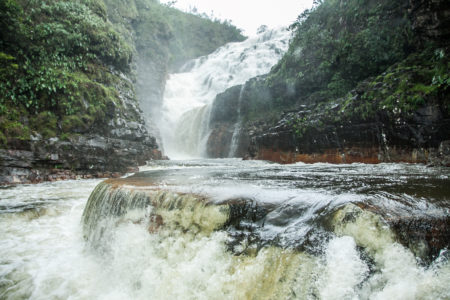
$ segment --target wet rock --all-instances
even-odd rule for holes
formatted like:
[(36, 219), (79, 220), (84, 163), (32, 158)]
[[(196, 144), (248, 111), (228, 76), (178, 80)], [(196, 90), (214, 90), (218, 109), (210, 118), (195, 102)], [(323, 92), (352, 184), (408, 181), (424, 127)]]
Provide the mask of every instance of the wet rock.
[(450, 217), (439, 217), (435, 218), (429, 217), (418, 217), (412, 216), (388, 220), (396, 234), (397, 232), (398, 241), (413, 251), (415, 255), (422, 258), (426, 261), (429, 262), (435, 259), (443, 249), (449, 249), (450, 245)]
[(229, 218), (227, 222), (224, 226), (225, 227), (233, 226), (231, 227), (242, 230), (243, 229), (250, 229), (254, 227), (248, 225), (251, 223), (253, 223), (262, 225), (263, 219), (275, 206), (273, 204), (265, 203), (259, 203), (251, 199), (240, 198), (238, 199), (231, 199), (224, 202), (230, 207), (230, 211)]
[(149, 223), (148, 232), (152, 234), (158, 231), (159, 228), (165, 224), (161, 215), (151, 215), (150, 218)]
[(410, 0), (410, 8), (409, 10), (411, 17), (413, 29), (424, 38), (430, 40), (440, 43), (445, 43), (450, 36), (450, 5), (449, 1), (443, 0), (436, 0), (432, 1), (422, 0)]
[[(217, 95), (214, 101), (211, 113), (210, 122), (211, 133), (207, 142), (207, 156), (213, 158), (223, 158), (229, 156), (230, 149), (236, 124), (239, 120), (238, 105), (239, 107), (239, 99), (243, 85), (239, 85), (228, 89), (224, 92)], [(242, 157), (245, 155), (248, 144), (247, 134), (240, 132), (237, 142), (238, 146), (234, 155), (238, 157)]]
[(143, 165), (149, 160), (163, 158), (155, 143), (143, 143), (136, 141), (108, 138), (96, 135), (74, 137), (70, 142), (64, 141), (43, 141), (31, 142), (31, 151), (17, 150), (8, 150), (0, 149), (0, 184), (30, 183), (68, 179), (67, 175), (75, 176), (77, 175), (93, 177), (118, 177), (127, 172), (136, 170), (137, 166)]
[[(338, 100), (325, 106), (312, 102), (296, 111), (287, 112), (280, 119), (277, 124), (259, 128), (249, 124), (245, 130), (249, 135), (251, 141), (248, 151), (248, 156), (258, 159), (269, 160), (281, 163), (305, 162), (351, 163), (355, 162), (368, 163), (393, 162), (424, 163), (439, 165), (448, 165), (449, 157), (446, 145), (450, 137), (450, 118), (443, 104), (445, 95), (438, 99), (431, 97), (426, 100), (426, 104), (412, 112), (406, 113), (386, 111), (375, 107), (373, 114), (366, 116), (352, 113), (348, 116), (339, 116), (345, 101)], [(367, 89), (366, 92), (378, 87), (369, 87), (363, 82), (357, 89), (350, 93), (357, 97), (350, 102), (354, 106), (353, 110), (359, 109), (358, 105), (365, 102), (358, 93), (358, 88)]]
[(441, 142), (435, 154), (436, 155), (432, 157), (431, 164), (434, 165), (441, 165), (445, 166), (450, 167), (450, 140), (446, 140)]
[(207, 153), (208, 157), (215, 158), (223, 158), (228, 157), (230, 151), (230, 147), (234, 129), (234, 125), (229, 123), (214, 124), (207, 142)]
[(211, 113), (211, 123), (230, 123), (234, 124), (237, 120), (238, 116), (237, 115), (237, 109), (239, 97), (242, 88), (241, 84), (228, 89), (224, 92), (216, 96)]

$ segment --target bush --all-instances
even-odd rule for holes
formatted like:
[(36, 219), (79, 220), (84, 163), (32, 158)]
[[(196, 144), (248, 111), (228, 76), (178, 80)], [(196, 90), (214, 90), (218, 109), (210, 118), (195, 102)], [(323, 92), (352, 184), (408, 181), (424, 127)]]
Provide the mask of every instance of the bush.
[[(3, 39), (0, 46), (0, 114), (3, 110), (6, 105), (20, 105), (24, 107), (32, 114), (38, 114), (44, 111), (51, 111), (56, 113), (71, 114), (77, 110), (75, 106), (75, 99), (79, 82), (75, 73), (80, 72), (86, 72), (89, 63), (97, 65), (107, 64), (125, 72), (129, 71), (132, 54), (132, 50), (114, 29), (111, 24), (104, 19), (104, 9), (98, 2), (66, 1), (41, 1), (33, 0), (28, 2), (26, 7), (22, 7), (13, 0), (2, 0), (0, 5), (4, 10), (1, 14), (9, 23), (1, 22)], [(95, 6), (97, 13), (93, 12), (85, 3)], [(16, 24), (13, 29), (8, 23)], [(14, 53), (14, 58), (8, 53)]]

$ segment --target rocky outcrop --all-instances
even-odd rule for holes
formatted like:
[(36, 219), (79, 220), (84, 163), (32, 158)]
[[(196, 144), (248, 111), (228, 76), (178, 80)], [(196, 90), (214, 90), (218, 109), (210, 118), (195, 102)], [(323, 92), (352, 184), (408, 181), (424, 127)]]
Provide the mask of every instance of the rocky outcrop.
[[(348, 204), (336, 211), (333, 222), (323, 220), (326, 227), (330, 225), (336, 229), (338, 226), (341, 229), (350, 223), (357, 223), (359, 219), (372, 220), (372, 228), (389, 228), (390, 233), (384, 236), (388, 239), (391, 239), (409, 249), (422, 263), (429, 264), (447, 250), (450, 245), (450, 231), (448, 226), (450, 221), (450, 217), (444, 214), (439, 213), (433, 214), (423, 213), (417, 210), (414, 214), (394, 207), (389, 208), (365, 202), (358, 202), (360, 203)], [(341, 234), (346, 231), (338, 230)]]
[(397, 234), (398, 241), (402, 244), (411, 249), (416, 256), (429, 260), (438, 257), (442, 249), (447, 249), (450, 245), (450, 217), (430, 218), (432, 217), (424, 218), (416, 217), (410, 216), (412, 217), (397, 218), (399, 219), (388, 220), (394, 230)]
[[(255, 130), (261, 130), (265, 128), (264, 122), (249, 124), (247, 121), (248, 117), (249, 105), (251, 105), (251, 99), (255, 97), (255, 89), (259, 101), (264, 101), (269, 102), (272, 100), (268, 88), (261, 85), (265, 76), (259, 76), (249, 80), (245, 84), (232, 87), (222, 93), (217, 95), (212, 105), (209, 127), (212, 130), (207, 143), (207, 156), (213, 158), (224, 158), (230, 156), (230, 149), (232, 144), (233, 134), (235, 139), (236, 147), (233, 157), (243, 157), (247, 155), (250, 139)], [(258, 89), (253, 88), (255, 83), (258, 84)]]
[(233, 134), (235, 129), (235, 125), (238, 121), (237, 107), (239, 104), (239, 95), (242, 87), (241, 85), (235, 86), (227, 90), (223, 93), (217, 95), (212, 107), (209, 127), (212, 130), (207, 142), (207, 153), (208, 157), (217, 158), (221, 158), (228, 157), (229, 155)]
[[(226, 243), (229, 251), (237, 255), (253, 254), (262, 248), (270, 246), (300, 250), (314, 253), (319, 245), (323, 245), (331, 235), (353, 235), (357, 241), (362, 233), (344, 230), (348, 226), (367, 226), (367, 233), (374, 234), (373, 240), (378, 240), (378, 247), (384, 247), (391, 243), (399, 242), (425, 263), (430, 263), (439, 256), (440, 252), (450, 246), (449, 216), (440, 214), (447, 206), (444, 202), (439, 205), (435, 215), (418, 210), (412, 217), (404, 209), (394, 205), (380, 205), (364, 202), (343, 204), (334, 208), (330, 205), (320, 210), (319, 215), (306, 217), (304, 204), (292, 202), (288, 205), (284, 202), (258, 201), (244, 197), (224, 199), (217, 201), (209, 196), (197, 194), (175, 192), (175, 185), (169, 190), (161, 189), (157, 177), (142, 173), (129, 177), (104, 181), (92, 192), (83, 214), (84, 231), (85, 237), (93, 243), (98, 243), (105, 231), (121, 222), (128, 221), (146, 225), (150, 234), (156, 234), (160, 231), (174, 230), (179, 233), (189, 233), (195, 235), (209, 234), (213, 231), (224, 231), (228, 236)], [(298, 236), (287, 238), (284, 234), (292, 229), (293, 223), (299, 232)], [(361, 244), (360, 247), (368, 247), (368, 251), (374, 251), (367, 245)], [(137, 213), (127, 214), (131, 210)], [(171, 176), (169, 171), (165, 176)], [(272, 231), (275, 228), (281, 229)]]
[[(430, 85), (429, 90), (436, 89), (432, 92), (415, 91), (421, 85), (418, 73), (422, 71), (419, 66), (408, 69), (403, 65), (398, 65), (375, 79), (370, 79), (361, 83), (345, 97), (327, 102), (308, 99), (296, 109), (283, 113), (278, 122), (274, 124), (269, 121), (247, 122), (241, 132), (239, 142), (240, 149), (248, 149), (247, 157), (284, 163), (305, 162), (351, 163), (358, 162), (365, 163), (398, 162), (439, 164), (448, 166), (450, 161), (449, 143), (450, 139), (450, 119), (447, 100), (449, 91)], [(209, 139), (208, 147), (209, 155), (213, 157), (226, 157), (229, 150), (234, 127), (237, 121), (237, 98), (240, 87), (235, 87), (218, 96), (214, 103), (211, 121), (213, 132)], [(251, 88), (247, 88), (247, 92), (242, 95), (242, 111), (244, 115), (253, 100)], [(400, 101), (410, 101), (419, 97), (424, 102), (413, 107), (408, 102), (402, 105)], [(392, 105), (385, 100), (390, 97), (398, 100)], [(402, 91), (398, 92), (400, 82), (404, 85)], [(387, 79), (393, 77), (397, 79)]]
[(115, 89), (119, 95), (120, 103), (109, 102), (105, 112), (105, 117), (89, 125), (85, 124), (74, 124), (72, 130), (76, 133), (66, 136), (63, 140), (57, 137), (46, 139), (37, 133), (28, 140), (10, 140), (8, 149), (0, 149), (0, 184), (34, 183), (46, 181), (80, 178), (105, 177), (117, 177), (126, 172), (136, 171), (137, 167), (152, 159), (163, 159), (155, 139), (149, 135), (136, 98), (131, 80), (123, 74), (118, 75), (122, 79), (116, 84)]
[(352, 113), (347, 116), (342, 116), (346, 100), (341, 99), (327, 105), (311, 104), (297, 111), (285, 113), (277, 124), (265, 130), (254, 132), (251, 137), (250, 156), (254, 158), (275, 161), (281, 163), (303, 162), (308, 163), (322, 162), (335, 163), (352, 163), (356, 162), (367, 163), (396, 162), (439, 164), (449, 166), (450, 153), (448, 147), (450, 136), (450, 118), (444, 104), (432, 101), (413, 112), (407, 113), (393, 113), (384, 109), (375, 108), (371, 115), (363, 117), (357, 112), (364, 101), (362, 97), (366, 92), (359, 94), (356, 90), (352, 92), (353, 106), (349, 109)]
[(0, 184), (35, 183), (45, 181), (50, 181), (81, 178), (106, 177), (117, 177), (127, 172), (133, 172), (137, 170), (137, 166), (142, 165), (147, 161), (153, 159), (162, 159), (161, 154), (153, 140), (129, 140), (90, 135), (92, 136), (79, 136), (66, 141), (62, 141), (56, 138), (48, 140), (38, 140), (22, 145), (21, 150), (16, 149), (0, 150)]

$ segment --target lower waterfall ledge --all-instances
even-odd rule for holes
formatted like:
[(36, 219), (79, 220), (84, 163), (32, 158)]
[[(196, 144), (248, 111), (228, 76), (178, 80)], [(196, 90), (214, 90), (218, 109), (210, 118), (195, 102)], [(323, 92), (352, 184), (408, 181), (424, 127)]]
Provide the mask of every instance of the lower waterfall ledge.
[[(259, 202), (249, 198), (232, 198), (218, 201), (205, 194), (179, 192), (172, 186), (164, 185), (148, 176), (132, 176), (127, 178), (109, 179), (99, 184), (92, 193), (86, 205), (82, 219), (84, 237), (92, 247), (107, 251), (109, 242), (114, 239), (114, 229), (121, 224), (138, 224), (145, 227), (148, 234), (156, 234), (161, 237), (188, 236), (190, 240), (209, 236), (215, 232), (227, 235), (225, 243), (228, 250), (235, 255), (255, 255), (260, 251), (268, 247), (276, 247), (282, 249), (289, 249), (314, 254), (320, 244), (334, 236), (350, 235), (355, 239), (357, 244), (370, 253), (378, 250), (372, 244), (358, 241), (366, 241), (368, 237), (386, 242), (384, 235), (389, 236), (389, 243), (399, 243), (425, 262), (430, 262), (450, 247), (450, 216), (441, 214), (434, 216), (427, 214), (418, 214), (412, 217), (406, 213), (374, 204), (358, 203), (349, 203), (333, 208), (325, 207), (315, 214), (305, 215), (304, 207), (297, 208), (274, 203)], [(292, 230), (290, 223), (297, 223), (298, 219), (306, 224), (292, 240), (287, 240), (287, 232)], [(357, 227), (363, 225), (368, 228), (364, 234)], [(278, 228), (276, 232), (268, 234), (268, 228)], [(286, 224), (286, 230), (279, 230), (280, 224)]]

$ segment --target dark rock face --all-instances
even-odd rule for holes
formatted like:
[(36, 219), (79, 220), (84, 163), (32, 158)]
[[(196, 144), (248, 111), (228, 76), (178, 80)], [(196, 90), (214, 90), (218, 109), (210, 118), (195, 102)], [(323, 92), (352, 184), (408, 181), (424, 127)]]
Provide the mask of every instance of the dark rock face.
[(240, 93), (242, 86), (238, 85), (228, 89), (224, 92), (216, 96), (211, 113), (211, 117), (212, 123), (229, 123), (233, 124), (238, 121), (237, 110), (238, 102)]
[(443, 0), (428, 1), (426, 0), (410, 0), (410, 11), (413, 29), (424, 38), (443, 42), (449, 39), (450, 35), (450, 5), (449, 1)]
[[(219, 158), (229, 157), (232, 140), (239, 119), (238, 106), (240, 105), (239, 100), (242, 87), (240, 84), (239, 86), (235, 86), (218, 95), (217, 96), (213, 104), (210, 120), (210, 127), (212, 130), (207, 142), (207, 153), (208, 157)], [(234, 155), (241, 158), (245, 153), (248, 145), (248, 141), (246, 138), (246, 134), (241, 130), (237, 132), (237, 139), (238, 146)]]
[(207, 143), (207, 151), (208, 157), (215, 158), (223, 158), (229, 156), (234, 132), (237, 125), (239, 129), (235, 138), (236, 146), (234, 157), (244, 157), (248, 156), (248, 148), (250, 144), (250, 138), (255, 132), (269, 128), (264, 122), (252, 123), (247, 122), (247, 116), (251, 108), (252, 103), (251, 99), (257, 97), (259, 102), (263, 102), (267, 104), (273, 101), (270, 89), (264, 85), (265, 75), (252, 78), (242, 85), (231, 87), (221, 94), (217, 95), (213, 103), (210, 121), (210, 127), (212, 130)]
[(163, 158), (153, 139), (148, 139), (144, 141), (109, 138), (95, 135), (77, 137), (69, 141), (61, 141), (57, 139), (39, 140), (22, 146), (27, 150), (0, 150), (0, 184), (33, 183), (49, 181), (80, 178), (107, 177), (117, 177), (126, 172), (133, 172), (137, 170), (136, 166), (143, 165), (147, 160)]
[(104, 121), (95, 123), (78, 134), (72, 135), (63, 141), (57, 138), (44, 139), (38, 134), (27, 141), (18, 140), (9, 144), (9, 149), (0, 149), (0, 184), (32, 183), (67, 179), (101, 177), (117, 177), (126, 172), (135, 171), (137, 166), (142, 165), (149, 160), (163, 158), (154, 137), (149, 135), (136, 98), (131, 80), (122, 74), (121, 81), (115, 87), (119, 94), (120, 104), (111, 103), (107, 108)]
[(233, 123), (226, 123), (224, 124), (214, 124), (210, 135), (207, 142), (207, 156), (211, 158), (225, 158), (229, 156), (229, 155), (233, 133)]
[[(248, 122), (240, 132), (237, 153), (242, 157), (275, 161), (281, 163), (308, 162), (351, 163), (356, 162), (369, 163), (394, 162), (427, 163), (449, 165), (450, 118), (445, 103), (446, 94), (426, 97), (426, 104), (411, 112), (402, 112), (395, 108), (393, 111), (379, 108), (378, 100), (368, 102), (365, 97), (368, 93), (384, 88), (380, 86), (372, 87), (369, 81), (362, 83), (354, 90), (349, 93), (351, 106), (348, 99), (338, 99), (333, 102), (307, 101), (296, 110), (285, 112), (276, 124), (262, 121)], [(213, 157), (228, 157), (230, 145), (238, 114), (237, 106), (241, 85), (232, 88), (217, 96), (213, 106), (210, 125), (212, 129), (208, 142), (208, 156)], [(242, 111), (246, 112), (246, 107), (251, 100), (251, 88), (241, 95)], [(357, 112), (369, 102), (373, 111), (370, 115), (364, 116)]]
[[(307, 101), (296, 110), (285, 112), (274, 126), (269, 122), (260, 121), (252, 123), (248, 122), (241, 131), (239, 139), (239, 157), (269, 160), (281, 163), (307, 162), (350, 163), (356, 162), (369, 163), (392, 162), (427, 163), (449, 165), (450, 118), (445, 102), (446, 94), (426, 96), (426, 104), (411, 112), (402, 112), (395, 107), (392, 111), (379, 108), (379, 99), (367, 103), (366, 95), (383, 87), (372, 87), (368, 81), (362, 83), (354, 90), (350, 92), (350, 107), (347, 99), (338, 99), (333, 102)], [(228, 157), (234, 127), (237, 121), (237, 106), (240, 87), (235, 87), (219, 95), (214, 103), (211, 124), (213, 131), (208, 142), (208, 154), (212, 157)], [(373, 111), (370, 115), (364, 116), (357, 112), (368, 103)], [(248, 101), (245, 92), (242, 101), (244, 109)], [(247, 156), (242, 149), (248, 148)]]
[[(320, 111), (313, 105), (305, 111), (286, 113), (277, 125), (263, 131), (255, 132), (251, 137), (252, 141), (248, 153), (254, 158), (274, 161), (282, 163), (304, 162), (309, 163), (321, 162), (336, 163), (351, 163), (356, 162), (369, 163), (392, 162), (425, 163), (448, 165), (449, 158), (447, 145), (450, 138), (450, 119), (443, 107), (434, 103), (430, 103), (408, 116), (398, 114), (394, 117), (385, 111), (380, 110), (369, 118), (364, 119), (357, 115), (352, 116), (344, 122), (330, 120), (329, 116), (321, 115)], [(334, 113), (338, 114), (341, 105), (337, 104)], [(301, 120), (301, 124), (291, 125)], [(306, 111), (309, 116), (305, 118)]]

